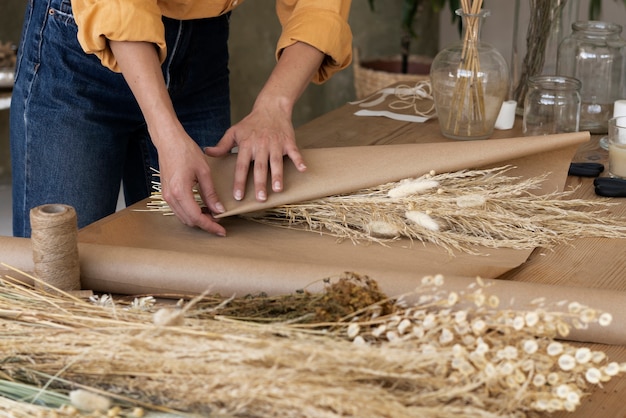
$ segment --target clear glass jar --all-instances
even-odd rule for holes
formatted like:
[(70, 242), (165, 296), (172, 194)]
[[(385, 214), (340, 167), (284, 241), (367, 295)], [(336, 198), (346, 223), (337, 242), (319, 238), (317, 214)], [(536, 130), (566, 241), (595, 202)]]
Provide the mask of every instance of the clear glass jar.
[(612, 118), (614, 101), (619, 99), (623, 89), (623, 74), (626, 70), (624, 60), (625, 43), (621, 37), (622, 28), (619, 24), (596, 21), (580, 21), (572, 24), (572, 33), (562, 41), (558, 48), (557, 67), (557, 74), (577, 78), (581, 83), (581, 95), (582, 103), (580, 115), (580, 130), (598, 134), (607, 133), (608, 119)]
[(441, 50), (433, 60), (430, 73), (434, 100), (441, 131), (445, 137), (460, 140), (489, 138), (493, 132), (494, 126), (502, 104), (508, 92), (509, 74), (507, 63), (499, 51), (489, 44), (480, 41), (480, 32), (483, 21), (490, 14), (489, 10), (482, 10), (476, 14), (465, 14), (461, 8), (455, 12), (463, 19), (463, 34), (462, 41)]
[(580, 94), (581, 82), (573, 77), (541, 75), (532, 77), (527, 81), (528, 89), (524, 103), (523, 123), (522, 127), (524, 136), (534, 136), (572, 132), (577, 132), (579, 128), (579, 119), (581, 104), (581, 98)]

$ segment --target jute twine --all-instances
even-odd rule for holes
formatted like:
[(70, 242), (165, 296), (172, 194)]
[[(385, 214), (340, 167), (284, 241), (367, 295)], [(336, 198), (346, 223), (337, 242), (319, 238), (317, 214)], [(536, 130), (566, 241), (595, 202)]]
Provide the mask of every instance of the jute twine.
[(80, 272), (77, 239), (77, 220), (76, 213), (73, 207), (60, 204), (48, 204), (33, 208), (30, 212), (30, 218), (32, 230), (31, 237), (33, 253), (34, 271), (35, 276), (44, 283), (50, 285), (50, 288), (42, 284), (35, 284), (39, 289), (43, 288), (48, 291), (54, 288), (64, 291), (80, 290)]

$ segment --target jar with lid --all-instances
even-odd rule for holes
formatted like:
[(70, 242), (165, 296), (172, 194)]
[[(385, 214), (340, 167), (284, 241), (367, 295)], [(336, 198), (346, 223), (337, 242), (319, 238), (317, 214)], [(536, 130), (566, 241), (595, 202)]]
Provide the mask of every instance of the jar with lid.
[(624, 87), (623, 74), (626, 69), (624, 50), (626, 44), (620, 35), (622, 31), (622, 26), (617, 24), (598, 21), (580, 21), (572, 24), (572, 33), (562, 41), (558, 48), (557, 65), (557, 74), (577, 78), (581, 83), (581, 93), (580, 130), (598, 134), (607, 133), (608, 121), (612, 116), (614, 101), (619, 99)]
[(575, 78), (563, 76), (540, 75), (529, 78), (527, 83), (528, 89), (524, 102), (523, 123), (522, 127), (524, 136), (534, 136), (572, 132), (577, 132), (579, 128), (579, 119), (581, 104), (581, 98), (580, 94), (581, 82)]

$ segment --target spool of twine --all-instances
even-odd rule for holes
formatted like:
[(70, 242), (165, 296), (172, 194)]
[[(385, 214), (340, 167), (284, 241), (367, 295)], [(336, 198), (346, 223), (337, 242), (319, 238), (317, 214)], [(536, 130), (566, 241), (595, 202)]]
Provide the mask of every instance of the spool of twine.
[(77, 238), (77, 219), (75, 210), (71, 206), (59, 204), (48, 204), (33, 208), (30, 212), (30, 218), (32, 231), (31, 236), (35, 277), (41, 281), (36, 284), (36, 288), (50, 291), (55, 288), (64, 291), (80, 290), (80, 273)]

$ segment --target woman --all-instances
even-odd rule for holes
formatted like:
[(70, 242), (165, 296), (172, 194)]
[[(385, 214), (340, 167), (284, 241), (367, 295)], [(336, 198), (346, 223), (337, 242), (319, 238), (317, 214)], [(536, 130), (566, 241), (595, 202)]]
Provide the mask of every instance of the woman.
[[(291, 118), (293, 106), (311, 80), (320, 83), (350, 64), (351, 35), (347, 20), (351, 0), (277, 0), (276, 8), (283, 30), (276, 49), (277, 63), (248, 116), (230, 128), (227, 45), (230, 13), (239, 0), (135, 0), (113, 1), (81, 0), (29, 0), (19, 52), (11, 110), (11, 143), (13, 186), (13, 224), (15, 236), (30, 236), (29, 209), (47, 203), (63, 203), (75, 207), (80, 228), (114, 212), (121, 180), (127, 205), (149, 196), (153, 168), (159, 168), (164, 197), (182, 223), (222, 236), (227, 232), (210, 214), (225, 211), (215, 192), (204, 154), (219, 158), (238, 146), (233, 195), (237, 199), (243, 199), (248, 171), (252, 169), (256, 200), (265, 201), (268, 174), (273, 193), (282, 191), (283, 156), (287, 155), (299, 171), (307, 169), (296, 145)], [(192, 188), (196, 184), (210, 213), (203, 212), (193, 198)]]

